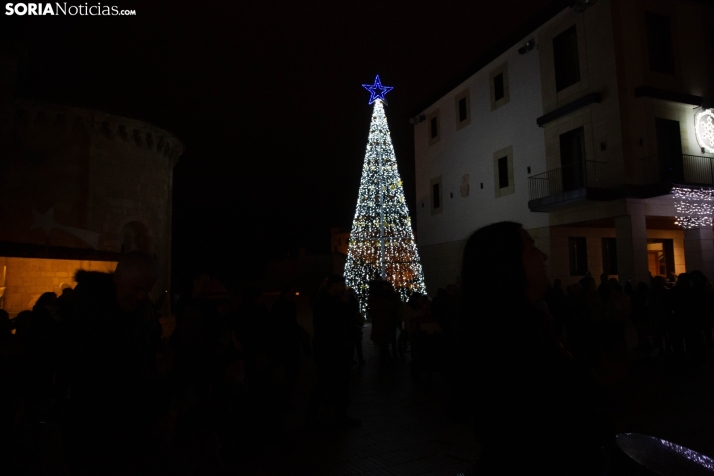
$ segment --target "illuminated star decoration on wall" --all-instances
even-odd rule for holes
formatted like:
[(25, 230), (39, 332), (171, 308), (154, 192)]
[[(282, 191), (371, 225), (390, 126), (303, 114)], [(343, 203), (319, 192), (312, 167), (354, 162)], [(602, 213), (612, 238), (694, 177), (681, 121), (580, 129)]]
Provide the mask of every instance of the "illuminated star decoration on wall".
[(42, 228), (48, 238), (52, 229), (57, 229), (65, 232), (80, 239), (95, 249), (97, 250), (100, 234), (92, 231), (75, 228), (59, 224), (54, 221), (54, 208), (49, 208), (45, 214), (42, 214), (33, 209), (34, 222), (30, 229)]
[(711, 109), (706, 109), (698, 112), (695, 116), (695, 133), (697, 141), (704, 150), (709, 153), (714, 153), (714, 111)]
[(361, 85), (371, 93), (369, 104), (373, 104), (377, 100), (385, 101), (384, 95), (389, 92), (394, 88), (387, 86), (383, 86), (379, 77), (377, 74), (373, 85), (365, 84)]

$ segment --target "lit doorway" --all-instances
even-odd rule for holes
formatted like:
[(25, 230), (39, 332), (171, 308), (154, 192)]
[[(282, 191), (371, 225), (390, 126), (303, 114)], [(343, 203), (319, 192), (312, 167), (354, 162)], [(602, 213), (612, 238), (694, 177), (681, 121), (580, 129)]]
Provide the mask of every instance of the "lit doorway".
[(648, 269), (652, 276), (662, 276), (666, 278), (671, 272), (674, 272), (674, 264), (673, 239), (647, 239)]

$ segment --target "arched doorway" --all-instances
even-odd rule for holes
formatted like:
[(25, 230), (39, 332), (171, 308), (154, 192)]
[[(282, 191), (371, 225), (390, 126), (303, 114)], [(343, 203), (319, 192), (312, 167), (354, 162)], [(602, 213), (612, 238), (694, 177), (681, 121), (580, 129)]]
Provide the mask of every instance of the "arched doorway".
[(121, 253), (127, 253), (136, 250), (148, 253), (153, 252), (152, 241), (149, 230), (144, 224), (138, 221), (131, 221), (123, 226), (120, 234), (121, 240)]

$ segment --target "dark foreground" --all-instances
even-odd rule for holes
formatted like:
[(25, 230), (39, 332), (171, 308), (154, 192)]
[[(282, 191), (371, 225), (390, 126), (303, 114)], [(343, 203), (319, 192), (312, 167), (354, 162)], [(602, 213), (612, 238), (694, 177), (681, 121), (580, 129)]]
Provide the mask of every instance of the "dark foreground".
[[(274, 414), (273, 422), (251, 440), (224, 449), (221, 466), (229, 474), (241, 468), (245, 474), (405, 475), (435, 474), (454, 475), (467, 470), (477, 458), (479, 447), (473, 436), (466, 416), (451, 414), (447, 380), (438, 371), (431, 375), (424, 373), (415, 381), (409, 369), (410, 353), (403, 355), (401, 360), (385, 362), (380, 358), (379, 351), (369, 339), (368, 323), (364, 330), (363, 348), (367, 363), (363, 366), (353, 366), (350, 387), (351, 400), (350, 415), (363, 420), (360, 429), (339, 429), (333, 425), (329, 411), (323, 412), (320, 427), (305, 429), (304, 420), (314, 376), (312, 359), (302, 358), (300, 379), (291, 394), (289, 407)], [(714, 456), (714, 352), (710, 351), (702, 360), (689, 356), (681, 360), (630, 353), (625, 361), (611, 361), (600, 378), (605, 386), (617, 431), (642, 433), (666, 439), (710, 456)], [(311, 330), (309, 311), (298, 317), (305, 328)], [(188, 475), (185, 464), (177, 471)]]

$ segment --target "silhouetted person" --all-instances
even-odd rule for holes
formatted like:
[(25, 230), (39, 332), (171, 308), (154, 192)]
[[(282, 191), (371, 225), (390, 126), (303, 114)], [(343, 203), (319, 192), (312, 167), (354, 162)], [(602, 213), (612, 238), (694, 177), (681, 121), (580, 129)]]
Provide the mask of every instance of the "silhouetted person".
[(463, 376), (470, 381), (471, 408), (475, 414), (475, 428), (482, 447), (482, 460), (487, 474), (602, 474), (601, 446), (612, 436), (602, 423), (606, 420), (598, 409), (597, 390), (588, 373), (562, 346), (552, 326), (549, 315), (539, 305), (549, 284), (545, 269), (546, 255), (536, 248), (533, 240), (519, 223), (501, 222), (477, 230), (469, 239), (464, 250), (462, 274), (462, 306), (463, 318), (461, 350), (470, 364), (470, 373)]
[(210, 278), (208, 274), (201, 271), (194, 276), (191, 292), (182, 296), (176, 304), (176, 327), (170, 338), (170, 345), (174, 352), (173, 380), (178, 399), (181, 404), (189, 407), (207, 398), (211, 378), (210, 371), (211, 322), (213, 320), (214, 309), (208, 297)]
[(229, 295), (226, 288), (217, 279), (210, 279), (190, 302), (185, 303), (183, 317), (172, 338), (172, 346), (175, 350), (175, 367), (178, 410), (175, 444), (184, 457), (186, 462), (193, 471), (217, 472), (220, 464), (217, 454), (219, 423), (225, 422), (228, 408), (229, 390), (226, 386), (227, 371), (232, 362), (235, 350), (227, 318), (229, 307)]
[(274, 364), (285, 372), (285, 381), (283, 387), (284, 392), (289, 391), (294, 385), (298, 375), (301, 349), (301, 343), (304, 338), (305, 330), (297, 323), (297, 310), (295, 302), (295, 289), (289, 285), (285, 285), (282, 290), (280, 295), (271, 308), (269, 315), (269, 331), (272, 337)]
[(399, 297), (390, 282), (381, 282), (379, 288), (375, 291), (374, 299), (371, 309), (372, 325), (371, 340), (380, 347), (380, 353), (382, 358), (386, 358), (390, 357), (397, 358), (398, 354), (396, 332), (400, 322), (400, 309), (401, 305)]
[(706, 344), (712, 341), (711, 329), (712, 303), (712, 287), (706, 276), (701, 271), (695, 270), (690, 273), (694, 284), (694, 296), (696, 309), (694, 314), (689, 322), (689, 326), (685, 330), (685, 337), (688, 350), (696, 354), (701, 357)]
[(257, 395), (262, 395), (259, 399), (259, 403), (264, 404), (269, 390), (271, 376), (270, 359), (272, 350), (271, 345), (270, 324), (268, 318), (268, 311), (263, 298), (263, 292), (261, 288), (254, 286), (248, 286), (243, 290), (241, 306), (238, 311), (238, 324), (235, 333), (237, 339), (242, 345), (246, 360), (246, 377), (250, 382)]
[(651, 351), (651, 346), (649, 342), (649, 337), (651, 334), (651, 326), (648, 318), (646, 314), (646, 309), (648, 288), (644, 282), (640, 282), (632, 293), (631, 298), (632, 309), (631, 318), (637, 332), (639, 345), (638, 349), (649, 354)]
[(446, 302), (442, 316), (440, 316), (440, 323), (445, 333), (450, 333), (455, 330), (455, 326), (458, 320), (459, 310), (459, 287), (455, 284), (449, 284), (446, 289), (447, 293)]
[(562, 288), (562, 284), (560, 279), (555, 279), (552, 286), (548, 290), (546, 293), (545, 299), (548, 305), (548, 308), (553, 318), (553, 324), (558, 336), (562, 336), (565, 324), (566, 302), (567, 298), (565, 293)]
[(452, 284), (445, 289), (443, 288), (438, 289), (436, 297), (432, 300), (431, 307), (431, 312), (436, 320), (442, 328), (444, 332), (449, 332), (457, 318), (458, 306), (456, 296), (458, 288)]
[(66, 320), (70, 315), (74, 307), (73, 288), (69, 287), (65, 287), (62, 291), (61, 295), (57, 299), (57, 311), (59, 316), (61, 320)]
[(600, 275), (600, 284), (597, 289), (597, 291), (601, 298), (604, 303), (608, 301), (610, 291), (609, 278), (608, 274), (604, 273)]
[(18, 333), (22, 346), (22, 360), (23, 364), (22, 385), (24, 408), (24, 413), (27, 423), (32, 424), (49, 420), (54, 416), (51, 410), (54, 403), (53, 386), (55, 374), (60, 356), (61, 342), (60, 343), (61, 330), (59, 317), (57, 313), (57, 296), (52, 292), (42, 293), (38, 299), (31, 312), (23, 312), (19, 319), (19, 329)]
[(175, 305), (174, 310), (177, 328), (187, 318), (187, 314), (191, 314), (198, 308), (202, 308), (206, 306), (207, 289), (210, 278), (209, 274), (204, 271), (199, 271), (194, 276), (191, 285), (191, 289), (189, 293), (181, 295)]
[(349, 307), (345, 293), (345, 280), (343, 276), (331, 275), (328, 279), (327, 284), (314, 300), (313, 317), (314, 336), (313, 341), (313, 355), (316, 366), (316, 382), (308, 412), (308, 425), (313, 425), (317, 422), (319, 408), (327, 396), (331, 396), (336, 409), (337, 425), (345, 427), (359, 426), (360, 421), (347, 416), (349, 380), (353, 339), (353, 316)]
[(148, 449), (148, 434), (157, 413), (154, 389), (156, 347), (161, 331), (148, 298), (158, 276), (157, 260), (153, 257), (137, 250), (121, 256), (114, 273), (106, 273), (78, 270), (75, 277), (78, 284), (75, 290), (76, 306), (72, 319), (67, 368), (69, 387), (68, 444), (76, 474), (121, 474), (132, 471), (143, 451)]
[(12, 460), (17, 458), (19, 442), (17, 436), (20, 420), (18, 416), (22, 414), (23, 405), (22, 401), (21, 388), (22, 369), (20, 360), (21, 356), (21, 351), (17, 335), (12, 334), (13, 326), (6, 311), (0, 308), (0, 389), (0, 429), (0, 456), (5, 463), (6, 472), (12, 474), (18, 462)]
[(656, 276), (651, 281), (651, 286), (649, 290), (645, 314), (649, 323), (647, 327), (652, 338), (652, 343), (654, 348), (653, 353), (666, 352), (669, 345), (669, 340), (667, 337), (667, 329), (671, 322), (672, 318), (672, 299), (666, 287), (664, 278), (660, 276)]
[(670, 339), (670, 343), (676, 357), (682, 357), (684, 353), (685, 337), (694, 325), (698, 308), (694, 286), (694, 281), (690, 273), (683, 273), (678, 276), (677, 282), (670, 292), (672, 308), (672, 317), (668, 327), (668, 332)]
[(358, 361), (354, 363), (362, 364), (366, 363), (366, 362), (363, 356), (363, 351), (362, 344), (364, 320), (359, 309), (359, 301), (354, 289), (349, 288), (346, 290), (347, 302), (348, 306), (353, 317), (353, 345), (357, 355)]

